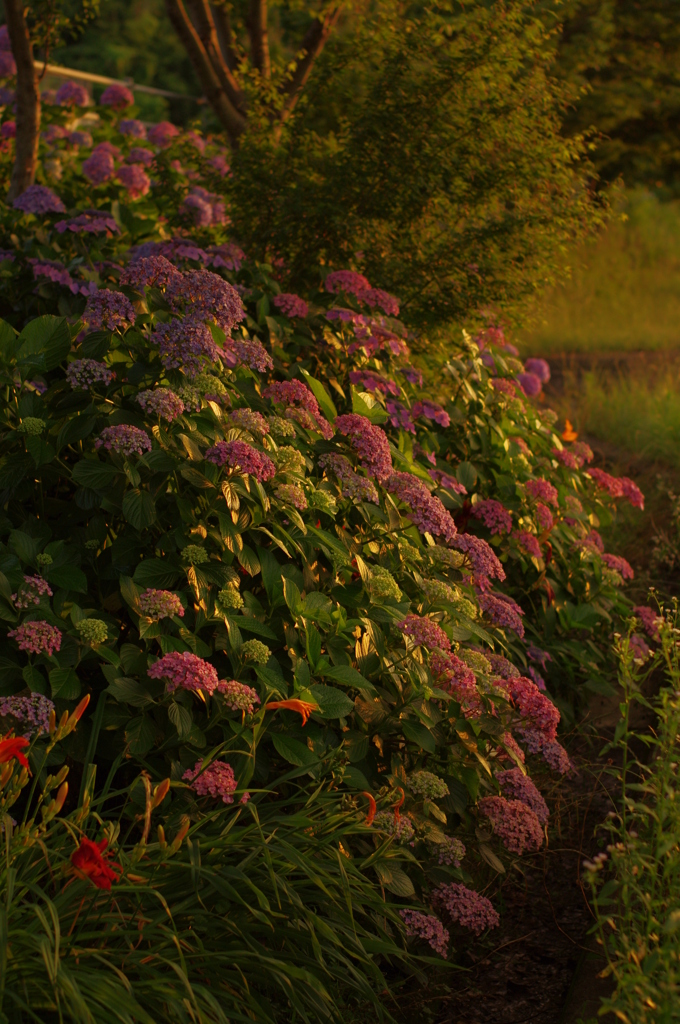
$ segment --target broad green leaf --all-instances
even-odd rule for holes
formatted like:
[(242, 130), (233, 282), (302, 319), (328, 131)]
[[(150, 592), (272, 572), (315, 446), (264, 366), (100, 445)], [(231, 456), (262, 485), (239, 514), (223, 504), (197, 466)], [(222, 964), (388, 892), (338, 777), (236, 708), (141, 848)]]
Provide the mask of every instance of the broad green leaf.
[(48, 567), (47, 576), (49, 582), (55, 584), (62, 589), (72, 591), (79, 593), (87, 593), (88, 589), (87, 577), (83, 571), (76, 566), (68, 565), (63, 565), (54, 567)]
[(14, 554), (23, 562), (31, 565), (35, 565), (35, 559), (42, 545), (39, 540), (19, 530), (14, 530), (10, 532), (9, 543), (9, 549)]
[(344, 741), (343, 748), (346, 752), (349, 760), (351, 763), (360, 761), (364, 759), (368, 753), (369, 749), (369, 738), (366, 734), (356, 731), (352, 731), (344, 734)]
[(0, 320), (0, 358), (4, 362), (9, 362), (14, 359), (20, 346), (19, 337), (14, 328), (4, 320)]
[(284, 598), (289, 609), (294, 617), (298, 617), (302, 615), (302, 604), (300, 592), (296, 584), (291, 580), (286, 577), (282, 576), (283, 584)]
[(109, 693), (120, 703), (124, 703), (136, 707), (143, 707), (149, 704), (153, 703), (153, 699), (138, 681), (130, 678), (120, 676), (113, 680), (107, 688)]
[(456, 473), (457, 480), (470, 492), (475, 488), (478, 476), (476, 469), (469, 461), (463, 461), (457, 466)]
[(82, 486), (98, 492), (106, 491), (112, 484), (115, 478), (120, 475), (121, 471), (111, 464), (99, 461), (98, 459), (89, 458), (81, 461), (74, 466), (72, 473), (72, 478), (74, 482)]
[(303, 766), (316, 763), (318, 759), (309, 749), (306, 745), (295, 739), (279, 733), (272, 733), (271, 736), (274, 747), (281, 757), (290, 763), (297, 766)]
[(399, 868), (391, 866), (384, 861), (380, 861), (374, 865), (377, 874), (383, 886), (389, 891), (399, 896), (408, 897), (415, 894), (415, 890), (413, 884), (408, 876)]
[(321, 637), (316, 627), (309, 622), (306, 626), (306, 649), (308, 658), (313, 671), (319, 660), (321, 655)]
[(52, 693), (52, 697), (67, 700), (74, 700), (80, 695), (81, 689), (81, 684), (77, 675), (73, 669), (69, 668), (54, 668), (49, 672), (49, 676)]
[(65, 446), (76, 441), (82, 440), (89, 436), (96, 424), (96, 418), (92, 416), (77, 416), (67, 421), (61, 428), (57, 437), (56, 448), (58, 453)]
[(248, 572), (251, 577), (256, 576), (260, 571), (260, 563), (254, 551), (248, 545), (244, 545), (242, 549), (237, 554), (237, 558), (242, 567)]
[(18, 339), (20, 346), (17, 352), (17, 362), (27, 370), (53, 370), (67, 357), (71, 347), (71, 338), (66, 318), (44, 315), (29, 322), (22, 331)]
[(365, 775), (358, 769), (352, 766), (344, 766), (342, 776), (342, 780), (345, 785), (351, 788), (363, 791), (370, 790), (370, 785)]
[(53, 446), (42, 437), (32, 436), (25, 437), (26, 448), (33, 459), (36, 467), (47, 464), (53, 460), (56, 454)]
[(331, 623), (331, 614), (333, 610), (333, 601), (327, 596), (317, 591), (312, 591), (302, 600), (302, 614), (304, 617), (323, 622)]
[(482, 857), (498, 874), (505, 874), (505, 868), (502, 862), (495, 854), (488, 845), (480, 842), (478, 848)]
[(434, 737), (428, 728), (420, 723), (409, 720), (404, 720), (401, 724), (402, 730), (406, 738), (412, 742), (416, 743), (420, 748), (434, 755), (436, 748)]
[(132, 580), (142, 589), (152, 588), (157, 589), (170, 589), (176, 581), (180, 575), (180, 570), (162, 559), (144, 559), (136, 568)]
[(276, 633), (269, 626), (250, 616), (242, 615), (237, 617), (236, 621), (240, 630), (243, 630), (268, 639), (275, 640), (279, 639)]
[(156, 734), (156, 730), (153, 722), (148, 716), (141, 716), (132, 720), (127, 727), (125, 733), (125, 739), (129, 746), (129, 751), (133, 756), (144, 757), (154, 745)]
[(147, 491), (136, 488), (127, 492), (123, 500), (122, 508), (126, 519), (136, 530), (141, 531), (151, 525), (156, 519), (156, 508), (152, 497)]
[(177, 702), (173, 701), (168, 708), (168, 716), (170, 721), (176, 728), (180, 739), (188, 735), (191, 730), (193, 723), (192, 715), (190, 710)]
[(325, 667), (318, 673), (324, 678), (328, 678), (347, 686), (366, 691), (375, 691), (375, 686), (360, 673), (355, 669), (350, 666), (339, 665)]
[(321, 716), (328, 719), (345, 717), (354, 710), (354, 702), (345, 693), (333, 687), (318, 684), (311, 686), (308, 690), (312, 699), (319, 707)]
[(331, 397), (321, 382), (309, 374), (307, 370), (301, 369), (307, 383), (311, 389), (326, 419), (333, 423), (337, 415), (337, 410), (333, 402)]
[(23, 667), (22, 674), (24, 681), (31, 691), (43, 694), (48, 695), (50, 691), (46, 680), (43, 674), (39, 669), (32, 665), (28, 664)]

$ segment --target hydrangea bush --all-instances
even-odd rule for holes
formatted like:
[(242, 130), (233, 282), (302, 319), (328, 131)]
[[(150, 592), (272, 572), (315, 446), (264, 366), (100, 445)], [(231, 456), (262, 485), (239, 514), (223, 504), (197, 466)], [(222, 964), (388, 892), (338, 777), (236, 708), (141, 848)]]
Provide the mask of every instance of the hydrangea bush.
[[(115, 110), (121, 100), (101, 114), (97, 148), (51, 131), (43, 155), (57, 147), (61, 170), (4, 212), (4, 320), (0, 325), (0, 366), (6, 395), (0, 439), (0, 592), (2, 692), (8, 698), (37, 693), (62, 708), (90, 693), (95, 711), (77, 734), (49, 754), (124, 773), (126, 760), (173, 782), (172, 805), (195, 817), (263, 801), (280, 780), (311, 777), (342, 797), (348, 814), (366, 816), (366, 830), (345, 851), (363, 855), (387, 892), (439, 911), (447, 927), (482, 931), (498, 922), (492, 904), (472, 887), (486, 884), (505, 858), (541, 846), (547, 812), (537, 789), (524, 778), (533, 763), (565, 774), (571, 763), (557, 736), (561, 712), (569, 714), (581, 688), (606, 690), (605, 634), (627, 602), (619, 590), (631, 567), (605, 549), (596, 527), (608, 524), (616, 500), (643, 501), (634, 484), (591, 468), (588, 446), (555, 431), (555, 416), (531, 403), (550, 369), (524, 367), (500, 330), (448, 339), (444, 360), (410, 354), (417, 342), (399, 318), (399, 302), (350, 269), (327, 274), (317, 293), (303, 297), (283, 293), (273, 267), (250, 264), (224, 234), (225, 214), (207, 188), (219, 170), (217, 146), (159, 125), (147, 132), (149, 189), (134, 199), (116, 170), (133, 154), (144, 132)], [(406, 918), (410, 936), (442, 952), (447, 931), (416, 907)], [(196, 217), (190, 193), (213, 212)], [(65, 107), (53, 126), (71, 127)]]

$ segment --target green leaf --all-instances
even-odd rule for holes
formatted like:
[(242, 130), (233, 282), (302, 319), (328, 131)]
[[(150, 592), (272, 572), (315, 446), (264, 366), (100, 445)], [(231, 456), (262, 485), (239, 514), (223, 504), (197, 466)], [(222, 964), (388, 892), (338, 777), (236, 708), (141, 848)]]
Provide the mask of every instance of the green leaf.
[(282, 576), (283, 586), (284, 598), (289, 609), (294, 617), (298, 617), (302, 615), (302, 602), (300, 592), (296, 584), (291, 580), (286, 577)]
[(141, 590), (129, 576), (121, 575), (119, 578), (119, 585), (121, 594), (126, 603), (135, 610), (138, 610), (138, 601)]
[(364, 759), (368, 753), (369, 749), (369, 738), (366, 734), (356, 731), (352, 731), (344, 734), (344, 741), (343, 748), (346, 752), (349, 760), (352, 763), (360, 761)]
[(316, 763), (318, 759), (309, 749), (306, 745), (299, 741), (287, 736), (277, 733), (272, 733), (271, 736), (273, 744), (280, 756), (290, 763), (297, 766), (303, 766)]
[(313, 620), (329, 623), (331, 622), (331, 614), (333, 610), (333, 602), (329, 597), (317, 591), (311, 591), (304, 599), (302, 603), (302, 615)]
[(340, 665), (326, 666), (319, 670), (318, 674), (325, 678), (329, 678), (344, 685), (367, 691), (375, 691), (375, 686), (360, 673), (355, 669), (350, 666)]
[(456, 475), (458, 482), (465, 486), (469, 492), (473, 490), (476, 484), (478, 476), (476, 469), (469, 461), (463, 461), (457, 466)]
[(80, 695), (81, 689), (81, 684), (79, 679), (74, 670), (70, 668), (54, 668), (49, 672), (49, 676), (52, 693), (52, 697), (67, 700), (74, 700)]
[(142, 589), (152, 588), (157, 589), (170, 589), (179, 577), (181, 571), (162, 559), (144, 559), (136, 568), (132, 580)]
[(383, 861), (375, 864), (375, 869), (382, 884), (387, 890), (398, 896), (408, 897), (415, 894), (415, 890), (413, 884), (408, 876), (399, 868), (393, 867)]
[(352, 766), (344, 766), (342, 776), (342, 780), (345, 785), (351, 788), (363, 791), (369, 790), (370, 792), (371, 787), (364, 773)]
[(504, 874), (505, 872), (505, 868), (502, 862), (495, 854), (488, 845), (480, 842), (478, 848), (482, 857), (497, 873)]
[(242, 567), (247, 571), (252, 578), (260, 572), (260, 563), (254, 551), (248, 545), (244, 545), (242, 550), (237, 553), (237, 558)]
[(122, 505), (123, 513), (128, 522), (136, 529), (140, 531), (151, 525), (156, 519), (156, 508), (152, 497), (147, 491), (135, 488), (126, 492)]
[(46, 680), (42, 672), (34, 666), (29, 664), (24, 666), (22, 670), (22, 676), (26, 684), (32, 692), (40, 693), (44, 695), (48, 695), (50, 691)]
[(18, 339), (17, 362), (27, 370), (42, 370), (49, 371), (56, 368), (67, 356), (71, 347), (71, 338), (66, 318), (44, 315), (28, 323), (22, 331)]
[(118, 677), (109, 684), (107, 691), (120, 703), (129, 704), (135, 707), (143, 707), (153, 702), (153, 699), (138, 681), (127, 677)]
[(129, 747), (129, 751), (133, 756), (144, 757), (154, 745), (156, 735), (156, 731), (152, 720), (146, 716), (141, 716), (132, 720), (127, 727), (125, 733), (125, 737)]
[(41, 545), (39, 540), (19, 530), (14, 530), (10, 532), (9, 541), (9, 549), (14, 554), (23, 562), (31, 565), (35, 565), (35, 559), (40, 549)]
[(313, 671), (321, 656), (321, 637), (318, 631), (314, 625), (310, 623), (306, 625), (306, 649), (308, 658)]
[(387, 414), (377, 400), (368, 392), (360, 392), (351, 386), (352, 404), (352, 410), (353, 412), (364, 416), (374, 423), (383, 423), (388, 419)]
[(74, 442), (85, 439), (92, 431), (96, 424), (96, 418), (91, 416), (79, 416), (70, 419), (62, 426), (57, 437), (56, 448), (58, 453), (65, 446)]
[(34, 461), (36, 467), (47, 464), (53, 460), (55, 456), (55, 449), (44, 438), (35, 436), (27, 436), (25, 440), (26, 449), (30, 454)]
[(0, 358), (4, 362), (10, 362), (15, 356), (20, 346), (17, 333), (13, 327), (4, 320), (0, 320)]
[(402, 720), (401, 726), (404, 736), (410, 741), (415, 743), (422, 749), (434, 755), (436, 748), (434, 737), (428, 728), (420, 723), (418, 723), (408, 720)]
[(269, 626), (250, 616), (243, 615), (237, 617), (236, 621), (240, 629), (268, 639), (275, 640), (279, 639), (276, 633)]
[(94, 458), (89, 458), (81, 461), (74, 466), (72, 473), (72, 480), (82, 486), (98, 492), (106, 491), (112, 484), (116, 476), (121, 475), (121, 471), (111, 464), (100, 461)]
[(337, 415), (337, 410), (329, 394), (322, 383), (317, 379), (312, 376), (305, 369), (301, 369), (303, 374), (327, 420), (333, 423)]
[(168, 708), (168, 716), (170, 721), (176, 729), (180, 739), (184, 738), (191, 730), (193, 723), (192, 715), (190, 710), (182, 705), (173, 701)]
[(313, 701), (319, 706), (321, 717), (331, 719), (345, 717), (353, 711), (355, 702), (343, 692), (333, 687), (317, 684), (309, 687), (308, 691)]
[(69, 590), (78, 593), (87, 593), (88, 589), (88, 585), (87, 578), (84, 572), (76, 566), (66, 565), (49, 567), (46, 574), (48, 581), (65, 590)]

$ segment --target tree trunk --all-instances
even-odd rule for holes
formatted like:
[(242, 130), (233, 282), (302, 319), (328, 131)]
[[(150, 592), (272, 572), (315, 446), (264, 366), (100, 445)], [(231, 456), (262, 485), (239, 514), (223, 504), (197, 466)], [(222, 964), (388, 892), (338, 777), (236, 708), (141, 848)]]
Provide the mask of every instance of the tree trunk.
[(4, 0), (8, 33), (17, 68), (16, 99), (17, 103), (15, 153), (15, 160), (7, 200), (10, 204), (34, 182), (37, 164), (40, 121), (40, 99), (37, 74), (35, 70), (31, 40), (24, 15), (24, 0)]

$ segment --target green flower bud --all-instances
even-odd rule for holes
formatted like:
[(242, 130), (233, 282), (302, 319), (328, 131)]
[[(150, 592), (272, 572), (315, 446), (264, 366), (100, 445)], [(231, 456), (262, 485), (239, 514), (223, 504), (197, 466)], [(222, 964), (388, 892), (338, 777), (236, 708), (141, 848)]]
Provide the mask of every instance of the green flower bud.
[(402, 593), (392, 575), (388, 570), (381, 566), (371, 566), (371, 574), (368, 583), (368, 588), (373, 599), (382, 600), (391, 598), (396, 601), (400, 601), (402, 597)]
[(76, 628), (84, 642), (94, 645), (104, 642), (107, 638), (108, 634), (108, 629), (106, 623), (97, 619), (84, 619), (76, 624)]
[(268, 646), (257, 640), (253, 639), (245, 642), (241, 648), (241, 652), (244, 658), (255, 662), (256, 664), (265, 665), (271, 656), (271, 652)]
[(492, 674), (492, 668), (491, 664), (486, 657), (479, 652), (473, 651), (469, 649), (460, 649), (457, 653), (460, 658), (477, 674), (488, 675)]
[(238, 590), (234, 586), (230, 586), (225, 589), (220, 590), (218, 594), (218, 604), (224, 609), (240, 609), (245, 605), (242, 597)]
[(182, 552), (182, 561), (191, 565), (198, 565), (203, 564), (209, 560), (208, 553), (201, 546), (193, 544), (188, 544)]
[(42, 419), (34, 417), (24, 417), (18, 427), (18, 431), (30, 436), (39, 436), (44, 430), (46, 426), (46, 422)]
[(291, 446), (285, 446), (280, 448), (274, 453), (272, 453), (272, 457), (276, 464), (278, 472), (283, 473), (287, 473), (304, 474), (306, 467), (305, 458), (299, 451)]
[(307, 493), (307, 501), (309, 509), (317, 509), (332, 516), (337, 515), (337, 503), (335, 497), (325, 490), (309, 490)]
[(46, 567), (52, 564), (53, 560), (52, 556), (47, 553), (39, 553), (36, 557), (36, 561), (37, 565), (42, 567)]
[(269, 425), (271, 434), (275, 436), (295, 438), (295, 427), (291, 421), (278, 416), (272, 415), (267, 418)]

